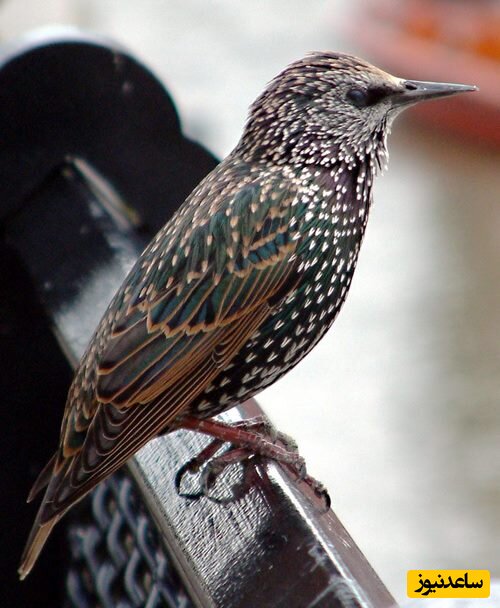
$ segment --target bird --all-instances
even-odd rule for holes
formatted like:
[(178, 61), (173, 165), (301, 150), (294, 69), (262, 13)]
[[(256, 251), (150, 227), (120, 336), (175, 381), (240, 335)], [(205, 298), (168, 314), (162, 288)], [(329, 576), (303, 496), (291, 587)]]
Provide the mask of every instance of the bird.
[(29, 495), (28, 502), (46, 489), (17, 570), (22, 580), (29, 574), (53, 527), (71, 507), (153, 438), (175, 430), (187, 429), (211, 435), (213, 442), (181, 471), (193, 470), (209, 460), (225, 442), (231, 445), (212, 470), (259, 455), (293, 467), (320, 493), (323, 486), (306, 475), (304, 464), (291, 440), (279, 433), (271, 434), (265, 422), (222, 423), (213, 417), (258, 393), (292, 369), (321, 339), (337, 317), (348, 293), (369, 216), (374, 178), (388, 165), (387, 137), (394, 119), (402, 110), (420, 101), (476, 90), (475, 86), (408, 80), (393, 76), (358, 57), (338, 52), (313, 52), (289, 65), (271, 81), (251, 107), (238, 145), (194, 190), (142, 253), (111, 301), (78, 366), (66, 400), (58, 448), (40, 474)]

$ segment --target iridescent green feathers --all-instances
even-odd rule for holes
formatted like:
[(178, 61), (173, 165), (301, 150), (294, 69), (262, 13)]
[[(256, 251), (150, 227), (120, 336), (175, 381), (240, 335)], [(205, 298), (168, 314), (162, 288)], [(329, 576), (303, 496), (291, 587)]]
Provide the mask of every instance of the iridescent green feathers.
[[(290, 293), (298, 282), (296, 250), (298, 227), (290, 226), (295, 211), (296, 193), (290, 182), (269, 173), (265, 179), (254, 179), (247, 171), (238, 182), (231, 170), (231, 162), (225, 162), (199, 186), (171, 222), (162, 230), (137, 262), (110, 306), (92, 342), (98, 352), (88, 354), (81, 366), (69, 396), (62, 429), (63, 441), (56, 466), (57, 475), (49, 487), (50, 504), (42, 522), (60, 511), (130, 457), (140, 447), (174, 421), (192, 400), (204, 390), (269, 315), (274, 306)], [(212, 200), (211, 214), (198, 217), (199, 209), (204, 200)], [(217, 197), (213, 192), (214, 182), (218, 187)], [(85, 366), (92, 357), (93, 367)], [(86, 386), (93, 399), (84, 392)], [(68, 476), (72, 487), (68, 490)]]
[[(166, 376), (193, 349), (210, 339), (210, 333), (249, 314), (265, 302), (271, 303), (287, 284), (294, 267), (292, 257), (296, 244), (296, 232), (289, 227), (295, 195), (282, 181), (268, 180), (263, 187), (259, 182), (250, 183), (221, 201), (211, 217), (199, 224), (194, 223), (190, 213), (185, 214), (174, 235), (163, 234), (145, 253), (130, 276), (128, 284), (133, 290), (125, 288), (123, 295), (123, 314), (117, 318), (107, 346), (100, 359), (98, 370), (97, 394), (100, 402), (114, 402), (118, 405), (147, 402), (156, 396), (150, 385), (161, 375), (163, 386)], [(158, 244), (163, 255), (152, 271), (149, 256), (153, 255)], [(140, 390), (131, 392), (129, 387), (135, 382)], [(186, 339), (191, 345), (186, 349)]]

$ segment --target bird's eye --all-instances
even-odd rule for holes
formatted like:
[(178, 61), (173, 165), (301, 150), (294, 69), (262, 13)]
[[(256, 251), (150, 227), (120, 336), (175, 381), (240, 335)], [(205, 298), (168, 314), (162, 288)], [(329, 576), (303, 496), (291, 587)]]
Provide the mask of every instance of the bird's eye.
[(365, 107), (368, 103), (368, 95), (366, 91), (357, 88), (353, 88), (348, 91), (346, 95), (347, 100), (357, 107)]

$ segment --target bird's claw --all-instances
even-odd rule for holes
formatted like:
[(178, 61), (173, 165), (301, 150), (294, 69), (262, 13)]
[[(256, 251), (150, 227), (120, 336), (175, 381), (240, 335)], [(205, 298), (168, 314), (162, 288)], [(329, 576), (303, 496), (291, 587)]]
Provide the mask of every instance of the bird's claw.
[(312, 480), (311, 484), (307, 479), (306, 481), (312, 489), (314, 493), (323, 504), (322, 512), (326, 513), (330, 510), (331, 504), (331, 499), (328, 491), (326, 487), (320, 482), (311, 477), (307, 476)]
[[(289, 436), (276, 430), (266, 418), (259, 417), (253, 419), (240, 421), (230, 425), (213, 421), (192, 421), (184, 427), (197, 430), (203, 425), (204, 431), (216, 438), (195, 457), (182, 466), (177, 473), (175, 483), (178, 494), (189, 499), (197, 499), (204, 496), (215, 502), (226, 503), (236, 500), (245, 494), (249, 487), (249, 467), (244, 467), (244, 481), (232, 487), (231, 497), (222, 499), (210, 494), (219, 477), (228, 466), (235, 464), (246, 464), (250, 460), (255, 460), (260, 456), (280, 463), (301, 481), (305, 482), (316, 496), (323, 502), (325, 511), (329, 510), (331, 502), (326, 487), (307, 473), (305, 461), (299, 454), (296, 442)], [(186, 493), (181, 491), (181, 484), (186, 473), (195, 474), (201, 471), (200, 491), (195, 493)], [(229, 447), (221, 454), (216, 454), (225, 443), (230, 443)]]
[(196, 461), (196, 458), (193, 458), (182, 466), (177, 472), (175, 476), (175, 487), (178, 495), (184, 498), (191, 500), (196, 500), (200, 498), (204, 495), (203, 491), (195, 492), (183, 492), (181, 489), (182, 482), (186, 474), (194, 475), (199, 471), (199, 467)]
[(329, 493), (324, 484), (308, 474), (305, 461), (303, 458), (298, 456), (296, 462), (287, 467), (296, 475), (297, 479), (307, 484), (311, 489), (315, 495), (323, 504), (322, 512), (326, 512), (330, 509), (331, 503), (331, 499)]
[(226, 466), (227, 465), (222, 464), (216, 459), (212, 460), (214, 461), (209, 462), (203, 470), (201, 474), (200, 482), (201, 486), (201, 491), (204, 495), (208, 497), (210, 491), (216, 483), (217, 479), (220, 475)]
[[(242, 483), (233, 485), (231, 489), (231, 495), (227, 498), (218, 498), (210, 493), (220, 476), (228, 466), (239, 463), (243, 465), (254, 456), (246, 450), (230, 446), (224, 453), (209, 460), (204, 468), (201, 468), (206, 461), (201, 454), (184, 464), (178, 471), (175, 477), (175, 485), (178, 495), (186, 499), (196, 500), (202, 497), (206, 497), (212, 501), (222, 504), (233, 502), (244, 496), (250, 486), (246, 469), (248, 468), (244, 466), (244, 478)], [(194, 475), (201, 470), (200, 482), (200, 490), (197, 492), (183, 492), (181, 489), (182, 482), (186, 474)]]

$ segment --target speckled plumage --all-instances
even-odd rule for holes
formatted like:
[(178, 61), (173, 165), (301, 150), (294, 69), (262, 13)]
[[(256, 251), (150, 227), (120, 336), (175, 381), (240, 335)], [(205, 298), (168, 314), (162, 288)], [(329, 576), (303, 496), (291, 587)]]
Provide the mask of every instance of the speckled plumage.
[(392, 120), (416, 89), (414, 83), (395, 78), (359, 59), (341, 54), (319, 52), (291, 65), (271, 83), (253, 105), (243, 136), (234, 151), (200, 184), (142, 254), (108, 308), (78, 368), (66, 403), (59, 449), (34, 486), (30, 499), (48, 483), (48, 487), (19, 569), (22, 577), (29, 572), (50, 530), (67, 509), (156, 435), (182, 426), (183, 416), (211, 417), (253, 395), (282, 376), (305, 356), (331, 326), (345, 299), (352, 278), (369, 213), (373, 178), (387, 160), (386, 137)]

